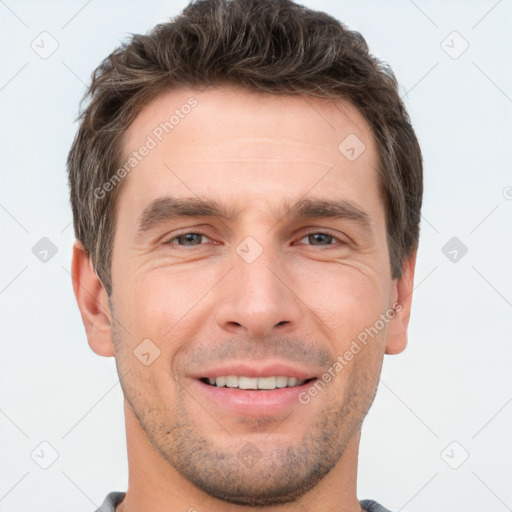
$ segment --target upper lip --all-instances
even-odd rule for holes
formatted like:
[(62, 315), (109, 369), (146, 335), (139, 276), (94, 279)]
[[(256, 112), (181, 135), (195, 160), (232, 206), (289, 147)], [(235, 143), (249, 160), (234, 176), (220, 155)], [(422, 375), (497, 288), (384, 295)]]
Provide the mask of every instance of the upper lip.
[(213, 378), (221, 376), (228, 376), (265, 377), (278, 376), (295, 377), (299, 380), (306, 380), (317, 377), (315, 373), (287, 363), (281, 362), (260, 362), (249, 363), (247, 362), (227, 363), (206, 368), (189, 375), (189, 377), (197, 379), (206, 378)]

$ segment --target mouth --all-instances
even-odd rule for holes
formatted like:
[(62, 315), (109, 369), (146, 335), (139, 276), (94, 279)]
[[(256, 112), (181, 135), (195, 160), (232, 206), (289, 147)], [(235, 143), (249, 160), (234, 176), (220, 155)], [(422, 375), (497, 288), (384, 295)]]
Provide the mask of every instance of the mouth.
[(225, 375), (227, 376), (205, 377), (199, 379), (202, 383), (219, 388), (231, 388), (243, 390), (249, 390), (268, 391), (285, 388), (290, 388), (304, 385), (311, 382), (317, 378), (313, 377), (304, 379), (298, 379), (297, 377), (281, 376), (252, 377), (241, 375)]
[(195, 390), (205, 399), (205, 404), (211, 403), (216, 405), (216, 411), (239, 416), (280, 416), (296, 406), (300, 405), (299, 398), (318, 378), (321, 373), (321, 368), (309, 369), (301, 365), (291, 365), (285, 362), (275, 361), (256, 361), (251, 364), (246, 361), (220, 364), (214, 367), (206, 368), (197, 373), (188, 375)]

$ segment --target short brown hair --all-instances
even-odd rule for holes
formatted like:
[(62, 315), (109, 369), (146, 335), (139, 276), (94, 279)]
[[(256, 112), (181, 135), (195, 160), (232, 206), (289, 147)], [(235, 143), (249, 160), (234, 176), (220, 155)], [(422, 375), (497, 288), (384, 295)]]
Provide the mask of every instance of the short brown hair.
[(67, 160), (75, 234), (86, 250), (109, 296), (112, 292), (111, 261), (115, 228), (115, 206), (120, 186), (114, 188), (105, 199), (98, 199), (94, 192), (112, 177), (122, 161), (122, 139), (127, 129), (144, 106), (162, 92), (179, 87), (200, 88), (225, 84), (238, 85), (248, 90), (272, 94), (303, 94), (324, 98), (349, 100), (361, 112), (372, 129), (378, 145), (381, 187), (385, 198), (387, 232), (392, 278), (401, 277), (403, 260), (412, 255), (418, 244), (423, 185), (421, 151), (404, 105), (399, 95), (396, 78), (388, 66), (370, 54), (364, 38), (327, 14), (298, 5), (290, 0), (198, 0), (190, 3), (180, 15), (166, 23), (158, 25), (146, 35), (134, 35), (104, 59), (92, 75), (92, 82), (82, 101), (91, 100), (79, 116), (80, 125)]

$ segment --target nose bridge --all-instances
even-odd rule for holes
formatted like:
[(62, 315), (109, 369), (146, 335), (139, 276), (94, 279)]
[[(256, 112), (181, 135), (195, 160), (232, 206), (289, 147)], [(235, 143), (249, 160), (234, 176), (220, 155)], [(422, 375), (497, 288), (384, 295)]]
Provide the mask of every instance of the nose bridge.
[(218, 321), (224, 329), (236, 330), (245, 329), (250, 336), (260, 337), (268, 335), (277, 327), (284, 328), (285, 324), (289, 328), (296, 325), (301, 313), (298, 299), (286, 285), (287, 275), (282, 257), (268, 230), (263, 228), (254, 236), (247, 236), (235, 249), (233, 256), (233, 271), (230, 285), (224, 288), (218, 311)]
[[(235, 260), (235, 271), (238, 278), (239, 293), (242, 300), (246, 297), (251, 297), (256, 306), (256, 299), (275, 300), (283, 293), (283, 284), (276, 276), (279, 266), (279, 255), (274, 247), (270, 236), (266, 236), (266, 240), (262, 246), (253, 236), (249, 236), (241, 242), (236, 249), (237, 257)], [(263, 239), (260, 235), (259, 240)]]

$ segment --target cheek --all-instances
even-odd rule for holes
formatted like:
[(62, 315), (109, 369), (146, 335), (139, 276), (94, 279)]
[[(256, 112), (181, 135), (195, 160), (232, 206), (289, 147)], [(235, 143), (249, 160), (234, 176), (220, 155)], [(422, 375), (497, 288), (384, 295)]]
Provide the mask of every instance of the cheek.
[(342, 343), (349, 341), (358, 335), (361, 330), (374, 324), (380, 314), (386, 311), (389, 301), (389, 295), (385, 290), (385, 286), (377, 272), (373, 272), (367, 268), (363, 270), (353, 265), (340, 263), (324, 264), (316, 264), (313, 270), (310, 263), (294, 271), (299, 276), (312, 276), (297, 282), (298, 290), (297, 294), (315, 314), (330, 330), (330, 337), (335, 336), (336, 340)]
[(190, 337), (190, 329), (198, 328), (194, 320), (201, 309), (202, 300), (212, 289), (218, 279), (218, 272), (212, 265), (201, 268), (200, 262), (195, 262), (186, 268), (182, 265), (175, 268), (169, 266), (155, 267), (133, 276), (129, 291), (124, 299), (125, 310), (129, 315), (129, 322), (135, 332), (149, 338), (153, 337), (167, 347), (171, 339), (176, 337), (178, 333), (187, 330), (187, 337)]

